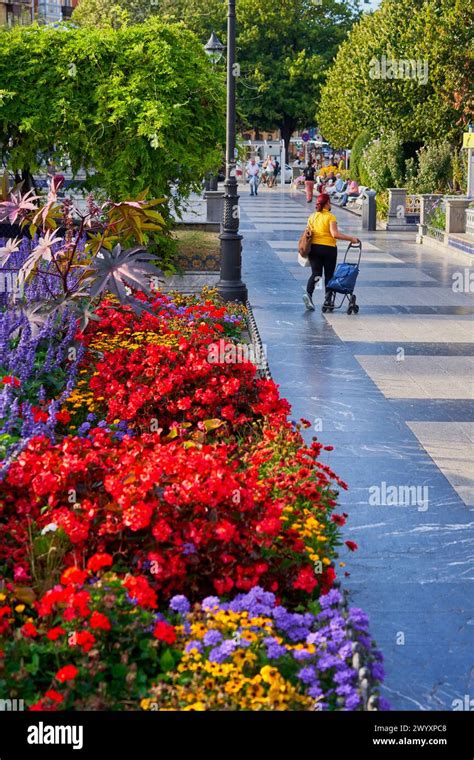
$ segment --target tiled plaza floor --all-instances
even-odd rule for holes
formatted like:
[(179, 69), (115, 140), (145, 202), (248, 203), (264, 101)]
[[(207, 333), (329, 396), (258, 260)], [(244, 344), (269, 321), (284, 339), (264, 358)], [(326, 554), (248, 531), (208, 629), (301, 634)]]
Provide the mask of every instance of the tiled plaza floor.
[[(325, 458), (350, 487), (341, 497), (342, 509), (350, 514), (345, 537), (357, 541), (361, 550), (348, 558), (349, 577), (343, 580), (353, 602), (369, 612), (373, 634), (386, 656), (386, 694), (395, 709), (451, 710), (453, 700), (474, 693), (474, 484), (473, 480), (474, 360), (473, 294), (453, 290), (453, 275), (471, 264), (464, 254), (445, 254), (425, 246), (416, 246), (413, 233), (360, 232), (360, 218), (336, 208), (340, 228), (363, 239), (363, 257), (356, 291), (360, 305), (360, 314), (305, 312), (301, 298), (309, 272), (296, 262), (296, 244), (311, 208), (302, 195), (278, 188), (270, 192), (263, 188), (256, 199), (241, 189), (241, 230), (244, 236), (244, 276), (274, 378), (293, 407), (293, 417), (312, 420), (319, 439), (336, 447)], [(395, 491), (402, 496), (396, 503), (386, 495)], [(315, 290), (316, 302), (322, 302), (322, 290)], [(346, 246), (339, 242), (340, 258)]]

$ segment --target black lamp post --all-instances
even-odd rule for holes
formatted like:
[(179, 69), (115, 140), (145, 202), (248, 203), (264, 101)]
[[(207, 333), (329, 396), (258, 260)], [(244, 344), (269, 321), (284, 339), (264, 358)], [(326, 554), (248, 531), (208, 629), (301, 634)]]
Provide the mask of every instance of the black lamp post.
[[(248, 297), (247, 289), (241, 278), (241, 267), (242, 237), (239, 233), (239, 223), (238, 188), (236, 176), (235, 142), (235, 106), (236, 76), (235, 63), (236, 27), (235, 0), (228, 0), (227, 33), (227, 102), (226, 125), (226, 166), (224, 188), (224, 208), (222, 228), (220, 236), (221, 245), (220, 250), (220, 278), (216, 288), (224, 301), (237, 301), (245, 303)], [(214, 63), (217, 55), (219, 60), (223, 52), (224, 47), (213, 33), (205, 47), (206, 52)]]

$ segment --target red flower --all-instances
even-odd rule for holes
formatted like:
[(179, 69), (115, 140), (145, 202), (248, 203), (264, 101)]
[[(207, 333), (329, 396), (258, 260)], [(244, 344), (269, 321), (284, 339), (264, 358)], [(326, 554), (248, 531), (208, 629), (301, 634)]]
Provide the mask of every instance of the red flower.
[(5, 616), (9, 615), (10, 614), (12, 610), (10, 606), (6, 605), (5, 605), (1, 607), (0, 608), (0, 619)]
[(55, 678), (62, 683), (74, 680), (78, 674), (78, 669), (73, 665), (66, 665), (59, 670), (56, 674)]
[(74, 634), (71, 638), (69, 642), (70, 646), (80, 646), (84, 652), (88, 652), (92, 648), (96, 641), (96, 639), (94, 635), (87, 631), (79, 631)]
[(142, 503), (138, 503), (128, 510), (124, 511), (123, 516), (123, 521), (124, 525), (129, 527), (134, 531), (142, 530), (147, 527), (150, 523), (153, 512), (152, 506)]
[(32, 623), (28, 622), (22, 626), (21, 631), (24, 636), (30, 638), (34, 638), (38, 636), (38, 632), (36, 628)]
[(176, 635), (175, 628), (171, 625), (163, 621), (159, 621), (156, 625), (153, 632), (153, 636), (159, 640), (165, 642), (169, 644), (173, 644), (176, 640)]
[(352, 551), (356, 551), (358, 548), (358, 544), (350, 540), (346, 540), (345, 543), (349, 550)]
[(49, 414), (38, 407), (32, 405), (31, 410), (34, 422), (36, 423), (43, 422), (47, 422), (49, 418)]
[(19, 387), (21, 385), (20, 381), (17, 377), (11, 376), (4, 376), (2, 380), (2, 383), (6, 385), (9, 384), (15, 387)]
[(301, 569), (296, 579), (293, 583), (293, 588), (301, 589), (310, 594), (318, 584), (318, 581), (315, 577), (313, 570), (309, 566)]
[(152, 533), (156, 540), (160, 542), (166, 542), (171, 535), (173, 531), (168, 523), (164, 520), (160, 520), (152, 527)]
[(65, 698), (60, 693), (53, 689), (49, 689), (44, 695), (44, 699), (46, 699), (58, 704), (62, 702)]
[(57, 421), (65, 425), (69, 423), (71, 419), (71, 417), (70, 413), (66, 410), (61, 410), (63, 411), (57, 412), (55, 416)]
[(96, 553), (88, 560), (87, 564), (87, 568), (91, 571), (95, 573), (100, 569), (104, 567), (110, 567), (113, 563), (113, 559), (111, 555), (106, 553)]
[(66, 634), (66, 630), (59, 626), (49, 629), (49, 630), (46, 635), (48, 639), (52, 641), (56, 641), (59, 637)]
[(222, 520), (216, 524), (215, 531), (216, 536), (223, 541), (228, 542), (232, 540), (234, 536), (236, 529), (234, 525), (228, 521)]
[(213, 584), (218, 594), (222, 595), (230, 591), (234, 585), (234, 581), (228, 576), (222, 579), (214, 579)]
[(111, 624), (107, 616), (97, 611), (94, 611), (91, 616), (89, 620), (89, 624), (92, 629), (96, 629), (109, 630), (111, 629)]
[(88, 575), (87, 571), (82, 571), (76, 567), (69, 567), (62, 573), (61, 578), (61, 582), (63, 585), (67, 585), (71, 584), (76, 585), (83, 585), (84, 582)]
[(157, 599), (156, 594), (150, 585), (147, 579), (143, 576), (127, 576), (123, 583), (124, 587), (128, 589), (129, 596), (141, 606), (145, 608), (148, 607), (155, 608), (157, 605)]
[(335, 513), (331, 516), (331, 520), (335, 523), (340, 526), (344, 526), (346, 523), (346, 519), (343, 515), (335, 514)]

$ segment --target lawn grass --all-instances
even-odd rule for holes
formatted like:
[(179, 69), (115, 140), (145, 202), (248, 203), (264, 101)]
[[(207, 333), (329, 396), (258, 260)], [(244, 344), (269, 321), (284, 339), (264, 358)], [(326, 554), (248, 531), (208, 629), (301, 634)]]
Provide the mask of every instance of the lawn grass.
[(179, 241), (179, 255), (184, 257), (195, 254), (214, 254), (219, 252), (220, 242), (218, 237), (218, 233), (199, 230), (174, 230), (173, 237)]

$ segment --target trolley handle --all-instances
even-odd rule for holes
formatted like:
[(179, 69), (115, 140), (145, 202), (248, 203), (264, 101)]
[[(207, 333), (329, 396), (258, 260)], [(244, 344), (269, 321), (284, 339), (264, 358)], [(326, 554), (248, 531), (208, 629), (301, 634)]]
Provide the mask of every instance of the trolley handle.
[(345, 263), (350, 250), (353, 249), (358, 250), (358, 260), (357, 265), (361, 264), (360, 263), (362, 250), (362, 244), (360, 240), (358, 243), (354, 244), (350, 241), (345, 252), (344, 258), (343, 261)]

